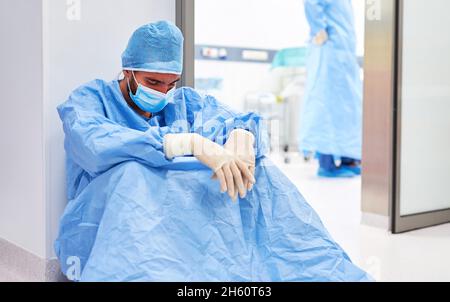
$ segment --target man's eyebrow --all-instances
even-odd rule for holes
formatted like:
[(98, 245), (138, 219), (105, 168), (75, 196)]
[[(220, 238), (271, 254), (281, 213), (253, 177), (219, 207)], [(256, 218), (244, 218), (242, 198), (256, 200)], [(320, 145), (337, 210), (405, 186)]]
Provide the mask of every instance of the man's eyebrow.
[[(145, 80), (148, 81), (156, 82), (162, 84), (164, 84), (164, 82), (150, 77), (145, 77)], [(180, 78), (176, 80), (170, 83), (170, 84), (174, 84), (180, 81), (182, 79)]]
[(149, 77), (145, 77), (145, 80), (148, 81), (158, 82), (159, 83), (164, 83), (162, 81)]

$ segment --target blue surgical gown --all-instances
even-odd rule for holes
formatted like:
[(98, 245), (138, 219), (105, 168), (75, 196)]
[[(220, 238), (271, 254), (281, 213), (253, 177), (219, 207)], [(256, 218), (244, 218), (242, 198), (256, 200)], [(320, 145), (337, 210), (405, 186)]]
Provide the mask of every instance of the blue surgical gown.
[(362, 138), (362, 82), (360, 76), (360, 70), (356, 55), (356, 36), (354, 26), (354, 18), (351, 0), (305, 0), (305, 11), (311, 30), (311, 37), (315, 36), (320, 30), (326, 30), (329, 36), (329, 40), (321, 46), (311, 44), (307, 63), (307, 80), (300, 126), (300, 150), (332, 155), (339, 157), (346, 157), (361, 160)]
[[(67, 169), (68, 203), (60, 222), (59, 234), (55, 242), (55, 248), (63, 273), (78, 281), (361, 281), (370, 280), (369, 276), (353, 264), (347, 255), (329, 235), (317, 215), (286, 176), (265, 157), (267, 146), (264, 128), (259, 116), (252, 113), (239, 114), (220, 103), (213, 97), (200, 95), (191, 88), (179, 88), (174, 98), (164, 110), (148, 119), (139, 116), (127, 104), (121, 93), (118, 81), (106, 82), (97, 80), (84, 85), (73, 92), (67, 101), (58, 107), (65, 134), (65, 148), (67, 155)], [(169, 161), (163, 156), (162, 139), (166, 133), (196, 132), (221, 144), (225, 142), (228, 134), (235, 128), (245, 129), (255, 134), (257, 161), (256, 175), (257, 183), (245, 199), (234, 202), (225, 194), (221, 194), (218, 182), (211, 179), (212, 172), (194, 158), (188, 157)]]

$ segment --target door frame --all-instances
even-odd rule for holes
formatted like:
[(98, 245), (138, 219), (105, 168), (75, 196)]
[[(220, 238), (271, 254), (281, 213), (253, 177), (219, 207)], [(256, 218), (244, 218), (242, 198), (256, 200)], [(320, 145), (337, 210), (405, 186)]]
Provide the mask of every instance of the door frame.
[(195, 0), (176, 0), (176, 24), (180, 29), (183, 33), (184, 37), (184, 48), (183, 69), (183, 73), (180, 82), (181, 86), (186, 86), (194, 88), (195, 84), (195, 14)]

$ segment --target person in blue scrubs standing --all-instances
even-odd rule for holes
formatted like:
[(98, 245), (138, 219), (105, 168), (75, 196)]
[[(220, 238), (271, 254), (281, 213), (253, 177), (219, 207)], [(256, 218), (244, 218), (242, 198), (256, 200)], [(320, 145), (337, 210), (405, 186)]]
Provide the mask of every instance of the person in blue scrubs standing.
[[(361, 174), (362, 124), (362, 86), (356, 54), (356, 35), (354, 27), (354, 18), (351, 0), (305, 0), (305, 13), (311, 29), (311, 43), (307, 66), (308, 73), (304, 105), (301, 122), (300, 137), (301, 150), (308, 152), (315, 152), (319, 160), (320, 165), (318, 175), (322, 177), (353, 177)], [(340, 159), (341, 163), (338, 167), (334, 159)]]

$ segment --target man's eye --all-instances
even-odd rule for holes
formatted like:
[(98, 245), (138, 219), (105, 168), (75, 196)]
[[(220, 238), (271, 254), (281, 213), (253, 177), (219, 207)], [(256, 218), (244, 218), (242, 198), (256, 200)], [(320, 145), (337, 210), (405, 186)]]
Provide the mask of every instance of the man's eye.
[(159, 83), (160, 82), (150, 80), (146, 81), (149, 83), (147, 84), (154, 85), (158, 85)]

